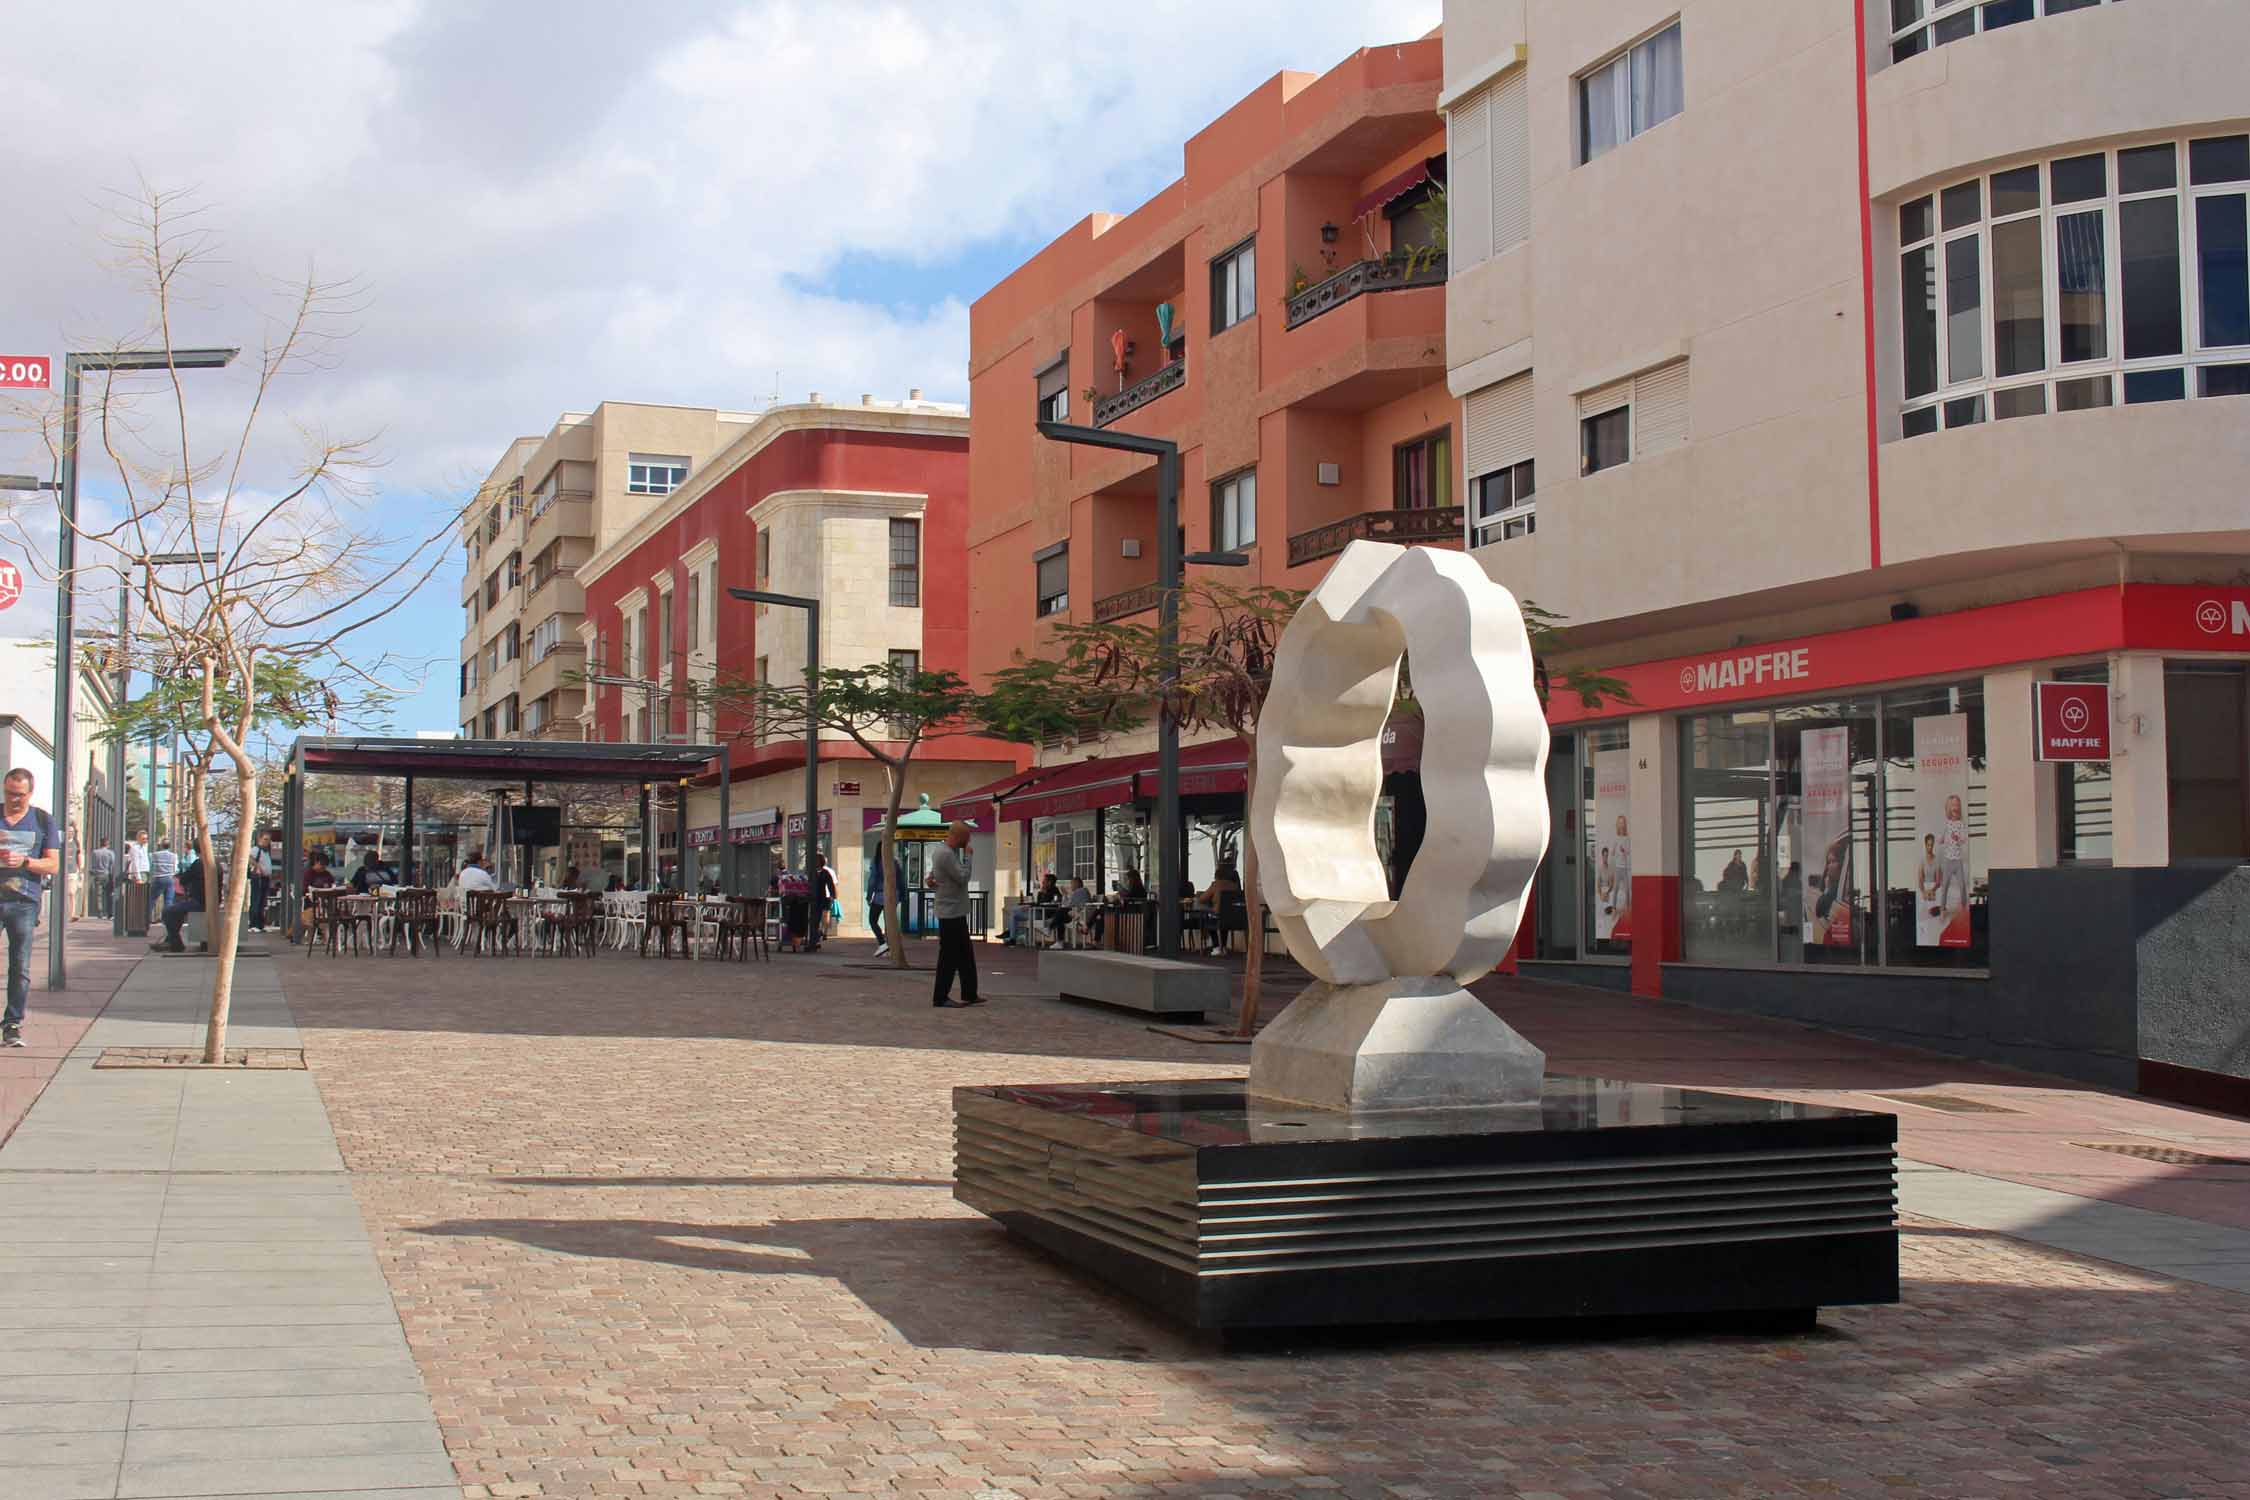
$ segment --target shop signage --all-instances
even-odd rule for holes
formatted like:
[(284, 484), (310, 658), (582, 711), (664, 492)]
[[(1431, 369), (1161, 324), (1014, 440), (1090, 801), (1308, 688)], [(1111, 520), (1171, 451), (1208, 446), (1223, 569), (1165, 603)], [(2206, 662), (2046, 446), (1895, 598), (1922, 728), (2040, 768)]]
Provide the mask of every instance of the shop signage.
[(688, 843), (690, 847), (704, 847), (714, 845), (718, 842), (720, 830), (715, 826), (692, 829), (688, 831)]
[(0, 355), (0, 388), (17, 389), (49, 389), (51, 384), (51, 363), (45, 356)]
[[(786, 827), (789, 836), (794, 837), (800, 836), (804, 832), (805, 822), (804, 814), (798, 813), (788, 815)], [(830, 832), (832, 827), (832, 810), (824, 809), (818, 813), (817, 826), (818, 831), (824, 833)]]
[[(964, 822), (974, 832), (989, 832), (992, 828), (992, 819), (989, 809), (984, 813), (960, 815), (946, 820)], [(862, 809), (862, 833), (880, 832), (885, 819), (884, 810), (879, 808)], [(942, 840), (946, 831), (946, 825), (918, 829), (909, 824), (900, 829), (901, 837), (911, 839), (920, 834), (934, 840)], [(910, 815), (906, 812), (902, 812), (902, 819)]]
[(0, 559), (0, 611), (10, 607), (20, 598), (22, 590), (22, 580), (20, 571), (16, 565), (4, 559)]
[(1801, 646), (1790, 649), (1740, 653), (1683, 665), (1678, 676), (1683, 695), (1707, 694), (1720, 690), (1762, 686), (1770, 683), (1778, 686), (1812, 677), (1812, 648)]
[(1853, 919), (1856, 907), (1855, 868), (1851, 823), (1849, 730), (1842, 726), (1808, 729), (1801, 734), (1802, 796), (1801, 814), (1803, 887), (1798, 891), (1783, 891), (1783, 903), (1802, 900), (1802, 942), (1807, 946), (1854, 947)]
[(2035, 684), (2037, 731), (2036, 760), (2064, 762), (2111, 760), (2109, 686), (2105, 683), (2075, 683), (2041, 682)]
[(1629, 831), (1630, 751), (1622, 750), (1597, 751), (1593, 756), (1595, 780), (1594, 824), (1590, 832), (1596, 850), (1594, 932), (1598, 940), (1629, 943), (1632, 935), (1632, 861)]
[(861, 795), (861, 783), (856, 780), (838, 780), (833, 785), (833, 794), (839, 797), (855, 797)]
[(1970, 859), (1971, 852), (1968, 718), (1960, 713), (1917, 717), (1912, 722), (1912, 747), (1915, 764), (1911, 809), (1916, 877), (1916, 946), (1966, 949), (1972, 943)]

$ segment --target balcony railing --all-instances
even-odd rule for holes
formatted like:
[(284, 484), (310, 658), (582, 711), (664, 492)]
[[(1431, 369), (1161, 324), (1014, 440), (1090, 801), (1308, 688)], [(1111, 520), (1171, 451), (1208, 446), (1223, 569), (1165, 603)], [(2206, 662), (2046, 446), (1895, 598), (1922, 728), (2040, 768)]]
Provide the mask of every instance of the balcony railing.
[(1391, 290), (1441, 285), (1447, 280), (1448, 260), (1443, 254), (1413, 266), (1402, 256), (1356, 262), (1287, 299), (1284, 328), (1293, 329), (1366, 293)]
[(1161, 590), (1156, 583), (1148, 583), (1095, 600), (1094, 618), (1097, 623), (1105, 623), (1155, 609), (1159, 605)]
[(558, 579), (574, 579), (578, 568), (573, 564), (562, 564), (543, 575), (534, 572), (526, 573), (523, 583), (525, 604), (527, 604), (550, 583)]
[(1097, 399), (1094, 404), (1094, 426), (1104, 427), (1131, 412), (1184, 385), (1186, 359), (1183, 355), (1112, 396)]
[(1462, 545), (1465, 510), (1459, 506), (1427, 508), (1382, 510), (1358, 514), (1291, 536), (1288, 541), (1288, 564), (1293, 567), (1338, 554), (1355, 539), (1371, 539), (1403, 544)]

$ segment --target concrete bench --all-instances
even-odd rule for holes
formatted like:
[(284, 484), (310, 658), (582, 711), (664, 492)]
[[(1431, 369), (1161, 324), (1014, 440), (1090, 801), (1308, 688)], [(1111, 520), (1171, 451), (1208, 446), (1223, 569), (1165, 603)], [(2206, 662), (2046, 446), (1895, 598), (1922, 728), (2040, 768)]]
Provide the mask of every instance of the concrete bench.
[(1092, 1002), (1170, 1018), (1200, 1019), (1207, 1009), (1226, 1010), (1232, 996), (1232, 980), (1227, 970), (1173, 960), (1096, 950), (1046, 949), (1038, 955), (1038, 972), (1041, 988), (1054, 990), (1062, 998)]

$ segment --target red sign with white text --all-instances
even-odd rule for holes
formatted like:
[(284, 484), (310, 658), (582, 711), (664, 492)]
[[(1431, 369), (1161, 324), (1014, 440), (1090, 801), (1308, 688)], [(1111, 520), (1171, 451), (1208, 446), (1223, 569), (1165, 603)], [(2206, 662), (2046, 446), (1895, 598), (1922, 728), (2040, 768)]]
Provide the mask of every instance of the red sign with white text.
[(2111, 759), (2109, 689), (2107, 684), (2042, 682), (2035, 684), (2037, 730), (2036, 759), (2040, 761), (2106, 761)]
[(48, 389), (51, 385), (51, 362), (44, 356), (0, 355), (0, 389)]
[(1806, 695), (1922, 677), (1974, 672), (2014, 664), (2135, 649), (2250, 653), (2250, 587), (2134, 584), (2083, 590), (1813, 636), (1609, 668), (1631, 690), (1631, 699), (1588, 710), (1572, 695), (1557, 693), (1550, 706), (1550, 722), (1561, 724), (1600, 717)]
[(22, 579), (20, 571), (12, 562), (0, 559), (0, 611), (9, 608), (19, 599), (22, 591)]

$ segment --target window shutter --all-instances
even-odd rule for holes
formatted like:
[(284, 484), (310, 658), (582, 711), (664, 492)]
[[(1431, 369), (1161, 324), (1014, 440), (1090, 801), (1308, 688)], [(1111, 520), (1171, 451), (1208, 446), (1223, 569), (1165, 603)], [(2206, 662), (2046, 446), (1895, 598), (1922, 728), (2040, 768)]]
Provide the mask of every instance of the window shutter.
[(1037, 374), (1037, 397), (1042, 402), (1066, 389), (1069, 379), (1068, 358), (1066, 354)]
[(1494, 251), (1491, 195), (1493, 184), (1490, 132), (1492, 89), (1481, 89), (1455, 105), (1448, 116), (1448, 202), (1450, 215), (1448, 257), (1453, 266), (1471, 266), (1490, 258)]
[(1489, 119), (1489, 183), (1493, 254), (1523, 242), (1529, 232), (1527, 70), (1519, 65), (1490, 90)]
[(1688, 409), (1688, 364), (1683, 359), (1641, 375), (1633, 382), (1634, 421), (1632, 434), (1635, 458), (1652, 456), (1684, 445), (1687, 439)]
[(1472, 480), (1533, 456), (1533, 375), (1528, 371), (1470, 394), (1465, 400), (1465, 472)]
[(1585, 392), (1577, 399), (1581, 420), (1631, 403), (1633, 395), (1633, 382), (1629, 379)]

